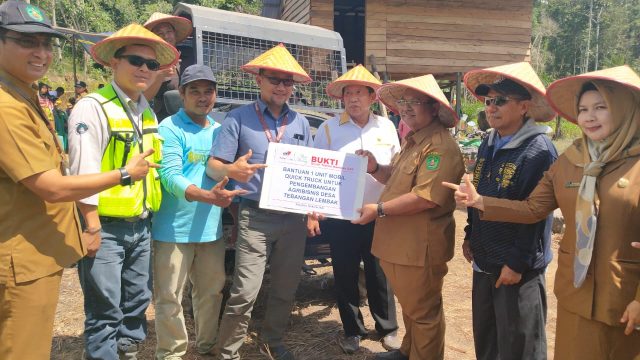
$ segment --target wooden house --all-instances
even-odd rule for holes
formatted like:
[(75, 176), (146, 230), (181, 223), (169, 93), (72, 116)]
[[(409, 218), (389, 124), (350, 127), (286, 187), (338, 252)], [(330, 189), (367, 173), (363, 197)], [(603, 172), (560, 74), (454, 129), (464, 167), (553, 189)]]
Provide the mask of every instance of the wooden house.
[(283, 20), (319, 26), (339, 32), (343, 38), (346, 50), (347, 63), (363, 63), (370, 68), (374, 61), (378, 71), (390, 80), (397, 80), (430, 73), (441, 79), (455, 79), (457, 73), (462, 73), (471, 69), (488, 67), (514, 62), (530, 60), (530, 42), (533, 4), (532, 0), (497, 0), (489, 1), (467, 0), (264, 0), (271, 3), (272, 14)]

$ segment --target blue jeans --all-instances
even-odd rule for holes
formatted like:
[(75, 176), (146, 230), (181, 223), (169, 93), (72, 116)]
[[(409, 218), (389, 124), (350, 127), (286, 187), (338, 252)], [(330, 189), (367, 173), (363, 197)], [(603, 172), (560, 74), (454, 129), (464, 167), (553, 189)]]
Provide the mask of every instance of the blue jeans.
[(79, 263), (78, 268), (81, 286), (84, 294), (85, 326), (85, 353), (87, 359), (115, 360), (119, 358), (118, 352), (124, 355), (135, 355), (137, 344), (145, 339), (147, 332), (147, 326), (145, 312), (151, 300), (151, 278), (150, 219), (145, 219), (134, 223), (125, 221), (103, 222), (101, 246), (94, 258), (85, 257)]

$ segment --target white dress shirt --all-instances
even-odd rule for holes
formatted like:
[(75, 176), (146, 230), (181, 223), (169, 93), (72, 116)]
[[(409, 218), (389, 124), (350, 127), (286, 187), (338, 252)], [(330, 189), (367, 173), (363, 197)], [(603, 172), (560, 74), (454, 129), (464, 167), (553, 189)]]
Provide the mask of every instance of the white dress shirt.
[[(370, 113), (368, 123), (362, 128), (352, 120), (346, 112), (326, 121), (319, 127), (314, 140), (314, 148), (350, 153), (354, 153), (360, 149), (367, 150), (374, 154), (377, 161), (380, 165), (388, 165), (395, 154), (400, 151), (399, 139), (394, 124), (388, 119)], [(380, 183), (371, 175), (366, 174), (363, 204), (372, 203), (377, 203), (385, 185)]]
[[(107, 118), (100, 104), (94, 98), (83, 97), (73, 108), (68, 121), (68, 135), (70, 170), (72, 175), (101, 173), (102, 158), (110, 138)], [(139, 129), (141, 129), (142, 114), (150, 105), (142, 94), (138, 102), (134, 101), (123, 92), (113, 81), (112, 83), (115, 91), (122, 102), (125, 110), (129, 112)], [(81, 203), (98, 206), (98, 194), (81, 200)]]

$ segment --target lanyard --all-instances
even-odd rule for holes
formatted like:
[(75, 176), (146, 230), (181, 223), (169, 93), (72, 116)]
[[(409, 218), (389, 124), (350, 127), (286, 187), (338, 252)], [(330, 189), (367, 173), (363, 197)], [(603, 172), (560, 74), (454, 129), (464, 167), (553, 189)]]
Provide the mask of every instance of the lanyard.
[(268, 142), (272, 142), (279, 143), (283, 136), (287, 125), (288, 119), (288, 114), (284, 116), (281, 126), (275, 131), (277, 135), (275, 141), (273, 138), (270, 130), (266, 122), (262, 113), (259, 109), (259, 106), (257, 102), (254, 103), (254, 108), (263, 128), (264, 131), (267, 138)]
[[(128, 102), (125, 104), (116, 92), (116, 95), (122, 106), (135, 131), (138, 136), (139, 140), (138, 142), (140, 153), (144, 152), (143, 146), (144, 124), (144, 111), (138, 116), (142, 129), (139, 128), (131, 113), (131, 110)], [(143, 94), (139, 96), (144, 96)]]
[(68, 175), (68, 161), (59, 143), (57, 135), (51, 123), (42, 109), (39, 103), (34, 103), (31, 98), (24, 93), (19, 87), (15, 86), (10, 86), (4, 78), (0, 78), (0, 83), (4, 86), (12, 89), (16, 91), (20, 97), (28, 103), (39, 114), (41, 119), (44, 123), (46, 127), (52, 135), (55, 146), (61, 158), (61, 168), (63, 175)]

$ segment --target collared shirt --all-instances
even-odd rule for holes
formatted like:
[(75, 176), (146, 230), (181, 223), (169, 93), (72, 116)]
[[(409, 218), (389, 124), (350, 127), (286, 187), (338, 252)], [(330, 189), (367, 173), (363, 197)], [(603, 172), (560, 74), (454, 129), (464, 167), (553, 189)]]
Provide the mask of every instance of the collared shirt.
[[(16, 284), (31, 281), (52, 274), (73, 263), (83, 256), (85, 251), (80, 240), (80, 227), (74, 202), (49, 203), (43, 200), (20, 182), (31, 176), (53, 170), (60, 171), (61, 158), (55, 145), (53, 136), (34, 106), (38, 106), (37, 87), (23, 82), (0, 69), (0, 76), (9, 86), (0, 85), (0, 149), (2, 153), (0, 159), (0, 284), (5, 284), (10, 275), (15, 277)], [(22, 98), (20, 92), (29, 98), (31, 104)]]
[(512, 135), (508, 135), (503, 137), (499, 135), (500, 134), (496, 132), (496, 138), (493, 150), (493, 154), (491, 155), (495, 156), (496, 152), (510, 142), (513, 137), (513, 133)]
[[(68, 142), (71, 174), (89, 174), (101, 172), (102, 157), (110, 139), (110, 132), (108, 128), (108, 120), (100, 104), (94, 99), (90, 97), (83, 97), (73, 108), (68, 121)], [(132, 117), (137, 126), (141, 128), (142, 114), (150, 105), (142, 94), (138, 102), (134, 101), (123, 92), (113, 80), (112, 84), (125, 109)], [(98, 206), (98, 194), (79, 201), (85, 204)]]
[(207, 117), (210, 126), (203, 127), (193, 122), (182, 107), (176, 114), (163, 120), (160, 124), (158, 130), (164, 141), (162, 151), (163, 165), (159, 172), (162, 185), (162, 202), (159, 211), (155, 213), (152, 228), (152, 239), (160, 241), (182, 243), (193, 243), (214, 241), (222, 237), (221, 207), (199, 202), (193, 202), (185, 200), (185, 191), (187, 187), (194, 185), (205, 190), (211, 189), (217, 182), (206, 176), (205, 170), (212, 143), (222, 127), (211, 118)]
[[(368, 122), (363, 128), (356, 124), (345, 111), (344, 113), (324, 122), (317, 131), (314, 141), (314, 148), (351, 153), (361, 149), (371, 151), (380, 165), (388, 165), (393, 157), (400, 149), (400, 145), (393, 123), (388, 119), (370, 113)], [(384, 188), (384, 184), (379, 183), (372, 175), (366, 173), (363, 204), (377, 202)]]
[[(269, 143), (261, 123), (256, 113), (253, 102), (233, 110), (227, 114), (220, 133), (216, 138), (211, 150), (211, 156), (233, 163), (238, 157), (244, 155), (251, 149), (253, 153), (248, 163), (257, 164), (263, 164), (266, 160), (266, 155)], [(287, 124), (281, 143), (305, 146), (311, 146), (312, 142), (309, 124), (307, 119), (290, 108), (285, 104), (280, 115), (277, 119), (272, 115), (267, 106), (262, 100), (258, 100), (259, 110), (263, 115), (265, 121), (271, 132), (273, 139), (277, 138), (277, 131), (286, 116)], [(259, 201), (264, 169), (259, 169), (248, 183), (240, 183), (234, 180), (230, 180), (230, 185), (235, 189), (243, 189), (249, 192), (242, 197), (250, 200)]]
[(379, 201), (388, 201), (408, 193), (412, 193), (437, 205), (436, 207), (411, 215), (388, 216), (377, 219), (371, 253), (382, 260), (396, 264), (412, 266), (441, 265), (452, 258), (455, 238), (455, 221), (453, 215), (456, 206), (452, 190), (441, 185), (442, 180), (458, 184), (464, 172), (462, 156), (458, 146), (449, 131), (438, 122), (434, 121), (426, 127), (415, 132), (411, 131), (406, 138), (401, 151), (392, 162), (393, 170)]

